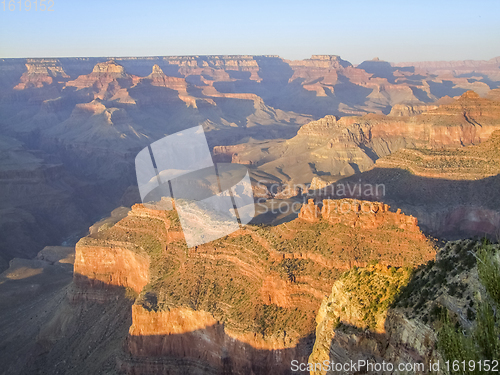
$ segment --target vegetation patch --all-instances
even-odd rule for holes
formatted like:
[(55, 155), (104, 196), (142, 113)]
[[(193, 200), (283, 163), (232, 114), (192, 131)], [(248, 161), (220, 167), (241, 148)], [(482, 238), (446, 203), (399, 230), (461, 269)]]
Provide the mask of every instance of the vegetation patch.
[[(476, 251), (478, 261), (477, 265), (479, 278), (485, 290), (482, 294), (479, 290), (476, 295), (475, 313), (468, 314), (468, 318), (475, 318), (474, 323), (470, 328), (463, 327), (461, 319), (448, 311), (444, 311), (442, 315), (442, 326), (439, 332), (438, 348), (446, 359), (453, 364), (458, 363), (454, 373), (467, 374), (483, 374), (490, 373), (485, 366), (488, 361), (500, 359), (500, 318), (498, 314), (500, 303), (500, 264), (498, 254), (498, 246), (493, 246), (485, 241), (481, 247)], [(468, 310), (473, 312), (473, 307)]]

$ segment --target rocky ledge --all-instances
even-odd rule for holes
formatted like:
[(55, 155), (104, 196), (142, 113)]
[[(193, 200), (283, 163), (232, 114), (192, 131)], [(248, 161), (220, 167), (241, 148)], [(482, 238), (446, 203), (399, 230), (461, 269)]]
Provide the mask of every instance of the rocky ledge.
[[(294, 358), (305, 362), (312, 350), (315, 319), (322, 300), (342, 271), (354, 266), (364, 266), (374, 257), (384, 264), (419, 264), (434, 257), (433, 245), (419, 232), (415, 219), (391, 212), (382, 204), (376, 204), (376, 225), (352, 225), (350, 219), (335, 221), (325, 208), (346, 202), (324, 201), (324, 216), (310, 221), (305, 217), (274, 227), (248, 226), (221, 239), (187, 249), (176, 212), (151, 210), (142, 205), (135, 205), (125, 218), (113, 225), (108, 225), (79, 241), (76, 248), (73, 301), (92, 301), (113, 303), (117, 290), (126, 289), (128, 294), (137, 296), (131, 310), (132, 321), (126, 344), (126, 351), (119, 360), (120, 368), (130, 374), (151, 374), (160, 371), (176, 373), (201, 369), (206, 373), (219, 373), (230, 370), (234, 374), (285, 374)], [(310, 204), (302, 208), (305, 213)]]

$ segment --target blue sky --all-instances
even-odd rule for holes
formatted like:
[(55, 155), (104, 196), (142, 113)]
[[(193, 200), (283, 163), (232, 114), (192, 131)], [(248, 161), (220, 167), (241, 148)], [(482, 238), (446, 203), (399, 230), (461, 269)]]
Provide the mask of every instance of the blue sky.
[(12, 12), (0, 5), (0, 57), (137, 56), (215, 54), (276, 54), (289, 59), (302, 59), (314, 54), (337, 54), (355, 64), (375, 57), (392, 62), (433, 60), (489, 59), (500, 55), (500, 0), (450, 1), (305, 1), (213, 1), (93, 0), (54, 0), (53, 12), (42, 12), (18, 10), (19, 3), (15, 0), (17, 9)]

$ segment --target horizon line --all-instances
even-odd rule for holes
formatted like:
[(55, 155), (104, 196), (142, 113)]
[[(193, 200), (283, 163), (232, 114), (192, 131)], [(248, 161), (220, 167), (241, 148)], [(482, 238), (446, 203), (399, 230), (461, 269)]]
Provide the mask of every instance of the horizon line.
[(328, 57), (337, 57), (340, 59), (348, 62), (355, 66), (359, 65), (363, 62), (373, 61), (386, 62), (393, 64), (412, 63), (441, 62), (465, 62), (469, 61), (484, 62), (488, 62), (500, 58), (500, 55), (494, 56), (489, 59), (473, 59), (469, 58), (465, 59), (442, 60), (420, 60), (392, 61), (381, 59), (377, 57), (364, 60), (358, 64), (354, 64), (337, 54), (314, 54), (307, 58), (299, 59), (288, 59), (275, 54), (194, 54), (178, 55), (127, 55), (113, 56), (109, 55), (93, 56), (50, 56), (28, 57), (0, 57), (0, 60), (27, 60), (31, 59), (35, 60), (46, 59), (107, 59), (111, 60), (118, 59), (143, 59), (166, 58), (184, 58), (188, 57), (197, 58), (207, 57), (212, 58), (226, 58), (230, 57), (234, 58), (249, 57), (257, 57), (278, 58), (285, 61), (301, 61), (313, 59), (315, 57), (323, 56)]

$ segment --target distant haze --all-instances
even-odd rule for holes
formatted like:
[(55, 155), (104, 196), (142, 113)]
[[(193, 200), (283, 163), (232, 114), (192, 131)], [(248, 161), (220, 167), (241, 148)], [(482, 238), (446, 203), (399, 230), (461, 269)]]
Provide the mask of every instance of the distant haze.
[(15, 11), (4, 10), (0, 3), (0, 57), (128, 56), (235, 54), (274, 54), (289, 59), (304, 59), (313, 54), (337, 54), (355, 64), (376, 56), (383, 60), (396, 62), (405, 61), (487, 59), (500, 55), (500, 2), (496, 0), (460, 1), (362, 1), (350, 2), (328, 1), (209, 1), (104, 1), (91, 0), (83, 1), (54, 0), (53, 12), (34, 11), (34, 4), (30, 11), (19, 11), (17, 2)]

